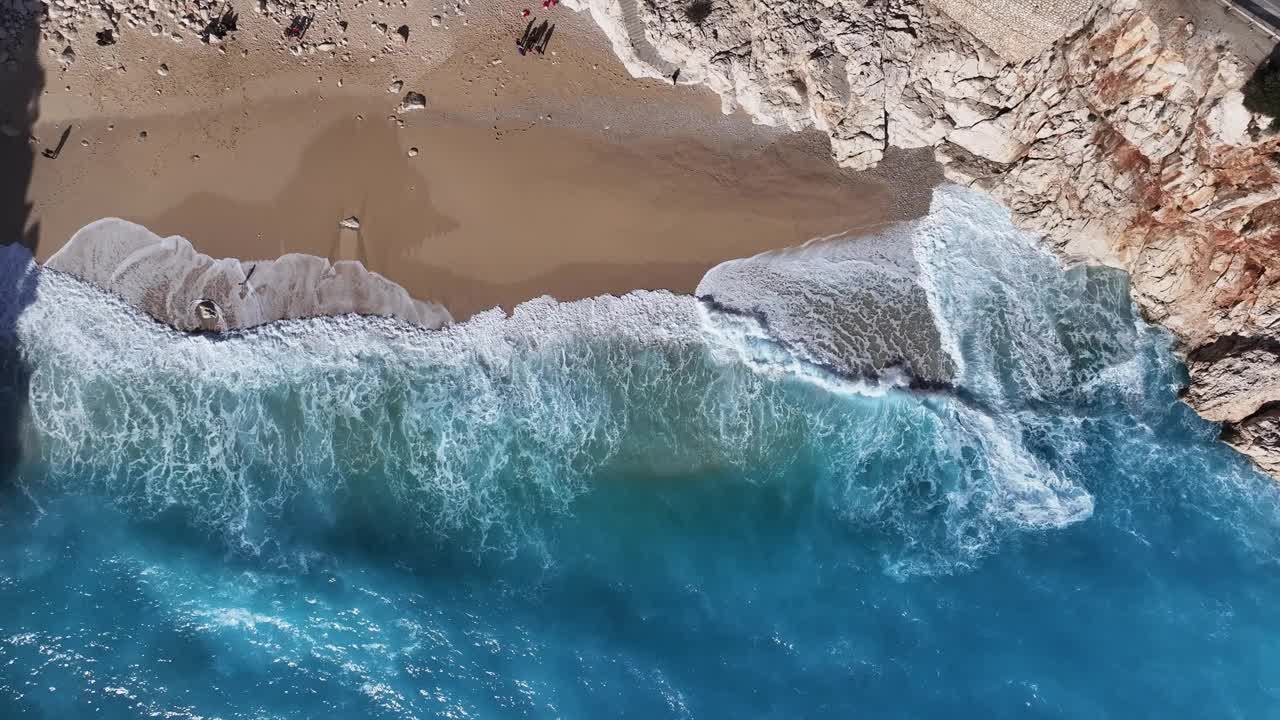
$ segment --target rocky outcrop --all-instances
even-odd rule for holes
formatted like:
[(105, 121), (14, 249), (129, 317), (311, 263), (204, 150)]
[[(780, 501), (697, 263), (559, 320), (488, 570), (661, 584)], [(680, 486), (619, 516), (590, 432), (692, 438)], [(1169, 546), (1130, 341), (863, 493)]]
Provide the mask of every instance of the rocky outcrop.
[(279, 320), (349, 314), (390, 316), (433, 330), (452, 322), (448, 311), (440, 305), (412, 299), (404, 289), (353, 260), (331, 263), (325, 258), (293, 253), (274, 260), (248, 262), (235, 259), (215, 259), (197, 252), (187, 240), (177, 236), (162, 238), (139, 225), (110, 217), (87, 225), (45, 263), (44, 267), (69, 274), (119, 296), (156, 319), (183, 330), (238, 330)]
[[(860, 169), (876, 165), (888, 147), (933, 147), (950, 180), (986, 190), (1004, 203), (1021, 226), (1038, 231), (1068, 260), (1111, 264), (1131, 273), (1134, 298), (1147, 317), (1174, 331), (1189, 359), (1188, 402), (1207, 418), (1225, 423), (1224, 438), (1274, 474), (1280, 475), (1280, 395), (1275, 350), (1280, 334), (1280, 137), (1263, 132), (1264, 121), (1245, 110), (1240, 91), (1248, 70), (1214, 38), (1200, 36), (1190, 21), (1162, 27), (1139, 0), (1096, 0), (1058, 40), (1035, 56), (1015, 63), (996, 53), (932, 0), (799, 0), (769, 4), (746, 0), (715, 0), (710, 16), (695, 23), (684, 0), (647, 0), (639, 6), (647, 41), (666, 61), (681, 68), (680, 81), (705, 83), (721, 95), (726, 110), (740, 107), (765, 124), (825, 129), (838, 163)], [(628, 0), (582, 0), (613, 41), (615, 49), (635, 75), (658, 75), (641, 61), (619, 27), (610, 26)]]

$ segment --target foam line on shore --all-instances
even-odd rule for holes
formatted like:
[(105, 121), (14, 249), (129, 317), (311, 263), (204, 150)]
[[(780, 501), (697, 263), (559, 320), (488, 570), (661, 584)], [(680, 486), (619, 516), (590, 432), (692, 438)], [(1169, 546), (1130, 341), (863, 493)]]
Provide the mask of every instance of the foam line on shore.
[(177, 236), (163, 238), (140, 225), (116, 218), (105, 218), (85, 226), (47, 261), (46, 267), (77, 277), (118, 296), (162, 322), (183, 330), (238, 330), (280, 320), (346, 314), (390, 316), (431, 330), (451, 323), (449, 311), (439, 304), (413, 299), (403, 288), (355, 261), (332, 262), (312, 255), (288, 254), (272, 260), (244, 261), (232, 258), (215, 259), (196, 251), (187, 239)]

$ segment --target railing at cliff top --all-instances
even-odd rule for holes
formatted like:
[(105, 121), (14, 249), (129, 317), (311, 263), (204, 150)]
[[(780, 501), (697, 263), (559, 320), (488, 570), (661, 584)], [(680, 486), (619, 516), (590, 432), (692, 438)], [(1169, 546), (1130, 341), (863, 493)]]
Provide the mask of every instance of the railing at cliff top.
[[(1229, 11), (1233, 11), (1238, 15), (1245, 19), (1248, 23), (1274, 40), (1280, 41), (1280, 19), (1265, 10), (1254, 2), (1243, 2), (1239, 0), (1217, 0), (1221, 5)], [(1280, 13), (1280, 8), (1275, 9)]]

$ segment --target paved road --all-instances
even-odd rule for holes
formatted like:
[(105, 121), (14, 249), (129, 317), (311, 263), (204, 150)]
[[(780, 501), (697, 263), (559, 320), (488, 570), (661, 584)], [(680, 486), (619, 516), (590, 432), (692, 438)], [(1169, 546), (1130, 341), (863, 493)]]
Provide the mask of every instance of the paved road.
[(1275, 34), (1280, 34), (1280, 0), (1225, 0), (1231, 4), (1244, 10), (1255, 19), (1263, 23)]

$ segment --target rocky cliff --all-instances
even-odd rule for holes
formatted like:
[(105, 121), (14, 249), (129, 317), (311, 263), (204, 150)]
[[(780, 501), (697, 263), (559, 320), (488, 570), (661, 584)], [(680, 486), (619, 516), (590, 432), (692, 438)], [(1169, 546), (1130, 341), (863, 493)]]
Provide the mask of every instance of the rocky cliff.
[[(1004, 202), (1020, 225), (1038, 231), (1067, 260), (1113, 264), (1131, 273), (1133, 296), (1147, 317), (1175, 332), (1187, 357), (1191, 381), (1185, 399), (1206, 418), (1224, 423), (1224, 439), (1280, 477), (1280, 139), (1264, 131), (1267, 122), (1244, 109), (1240, 90), (1250, 69), (1190, 21), (1160, 23), (1140, 0), (1101, 0), (1085, 4), (1069, 27), (1035, 54), (1015, 62), (1000, 56), (946, 11), (956, 0), (795, 0), (773, 4), (750, 0), (626, 0), (583, 0), (635, 75), (662, 74), (644, 57), (655, 54), (680, 71), (680, 81), (705, 83), (720, 94), (727, 110), (740, 107), (767, 124), (819, 128), (831, 135), (834, 158), (845, 167), (864, 168), (877, 164), (888, 147), (932, 147), (951, 181), (982, 188)], [(987, 6), (1014, 13), (1024, 0), (1006, 0)]]

